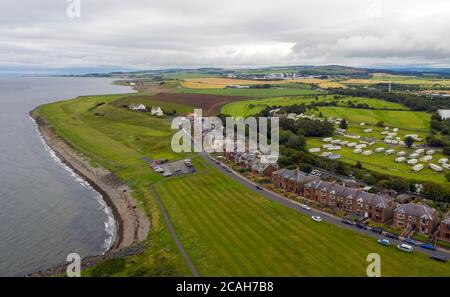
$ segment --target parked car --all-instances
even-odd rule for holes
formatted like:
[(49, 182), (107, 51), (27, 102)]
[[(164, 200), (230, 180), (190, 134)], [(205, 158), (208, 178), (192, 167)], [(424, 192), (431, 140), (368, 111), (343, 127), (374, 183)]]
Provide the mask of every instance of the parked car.
[(225, 170), (230, 173), (232, 172), (232, 170), (228, 168)]
[(413, 247), (407, 244), (402, 243), (402, 244), (397, 245), (397, 248), (402, 251), (410, 253), (414, 252), (413, 251)]
[(313, 218), (311, 219), (317, 222), (321, 222), (322, 220), (323, 219), (319, 216), (314, 216), (310, 217)]
[(367, 225), (366, 225), (362, 223), (357, 223), (356, 226), (358, 228), (366, 230), (368, 229)]
[(173, 175), (169, 172), (167, 172), (162, 175), (165, 177), (169, 177)]
[(216, 160), (215, 163), (219, 165), (220, 165), (220, 161)]
[(411, 245), (418, 246), (419, 244), (418, 242), (414, 240), (409, 237), (407, 238), (406, 239), (405, 237), (404, 242)]
[(396, 239), (400, 238), (397, 236), (399, 235), (397, 235), (393, 233), (387, 233), (385, 236), (389, 238)]
[(379, 239), (377, 240), (378, 244), (380, 244), (386, 246), (390, 246), (391, 244), (389, 240), (387, 239)]
[(175, 172), (179, 172), (183, 171), (179, 168), (178, 168), (173, 171)]
[(256, 189), (261, 190), (262, 190), (264, 189), (260, 186), (258, 185), (257, 184)]
[(427, 243), (423, 244), (421, 244), (420, 247), (424, 249), (432, 250), (436, 250), (436, 248), (433, 244)]
[(349, 225), (354, 225), (354, 224), (351, 220), (347, 219), (343, 219), (342, 222), (343, 223)]
[(311, 210), (311, 206), (310, 208), (309, 206), (305, 204), (301, 204), (301, 207), (305, 210)]
[(445, 256), (434, 254), (436, 255), (432, 255), (430, 258), (437, 261), (443, 262), (447, 262), (447, 258)]
[(378, 234), (382, 234), (383, 230), (383, 228), (377, 227), (373, 227), (371, 231)]

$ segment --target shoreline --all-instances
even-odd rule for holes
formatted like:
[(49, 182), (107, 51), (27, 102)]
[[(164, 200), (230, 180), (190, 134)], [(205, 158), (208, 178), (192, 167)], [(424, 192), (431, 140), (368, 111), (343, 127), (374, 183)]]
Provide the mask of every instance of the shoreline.
[(36, 108), (29, 113), (30, 117), (34, 120), (43, 140), (56, 155), (60, 159), (62, 163), (70, 168), (102, 196), (101, 198), (112, 211), (116, 227), (115, 242), (111, 243), (109, 247), (103, 254), (106, 255), (139, 243), (145, 240), (149, 232), (150, 224), (149, 220), (142, 210), (137, 207), (135, 202), (131, 195), (131, 189), (123, 183), (113, 174), (108, 170), (102, 167), (93, 167), (88, 160), (77, 152), (54, 132), (52, 128), (40, 117)]

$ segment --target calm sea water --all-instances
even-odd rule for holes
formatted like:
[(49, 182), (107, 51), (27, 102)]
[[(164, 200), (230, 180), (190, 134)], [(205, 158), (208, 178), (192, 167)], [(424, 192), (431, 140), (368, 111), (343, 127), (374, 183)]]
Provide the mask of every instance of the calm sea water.
[(41, 104), (75, 97), (79, 95), (123, 93), (131, 92), (131, 88), (111, 85), (111, 79), (94, 78), (10, 78), (0, 77), (0, 276), (16, 276), (43, 269), (64, 262), (68, 254), (74, 252), (83, 256), (101, 254), (107, 249), (113, 238), (115, 229), (110, 210), (106, 206), (98, 193), (61, 163), (57, 159), (42, 141), (34, 123), (28, 115), (29, 111)]

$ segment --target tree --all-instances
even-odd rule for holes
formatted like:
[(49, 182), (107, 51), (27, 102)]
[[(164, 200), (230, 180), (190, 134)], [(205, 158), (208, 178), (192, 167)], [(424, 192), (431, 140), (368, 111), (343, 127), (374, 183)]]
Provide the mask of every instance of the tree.
[(445, 176), (447, 181), (450, 182), (450, 172), (447, 172)]
[(346, 120), (344, 119), (342, 119), (339, 124), (339, 127), (342, 129), (346, 129), (348, 128), (348, 124)]
[(405, 143), (408, 148), (411, 148), (414, 143), (414, 139), (410, 136), (407, 136), (405, 139)]
[(384, 127), (385, 125), (385, 123), (383, 121), (379, 121), (379, 123), (378, 121), (376, 125), (379, 127)]
[(450, 156), (450, 146), (447, 146), (443, 148), (443, 154), (449, 156)]
[(356, 164), (356, 168), (361, 169), (363, 168), (362, 165), (363, 164), (359, 161), (357, 161)]

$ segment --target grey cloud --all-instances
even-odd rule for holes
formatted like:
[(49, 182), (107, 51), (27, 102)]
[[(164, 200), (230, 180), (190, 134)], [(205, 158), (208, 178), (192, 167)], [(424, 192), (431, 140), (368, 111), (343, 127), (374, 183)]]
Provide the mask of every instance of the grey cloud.
[(70, 19), (65, 14), (67, 0), (2, 0), (0, 4), (0, 68), (12, 65), (51, 67), (63, 67), (113, 65), (136, 68), (146, 68), (166, 66), (224, 66), (247, 65), (319, 64), (375, 65), (388, 63), (399, 64), (418, 63), (450, 65), (450, 41), (448, 37), (450, 5), (444, 0), (427, 1), (343, 0), (300, 1), (294, 0), (260, 1), (253, 0), (239, 1), (234, 0), (226, 1), (181, 0), (155, 1), (82, 0), (82, 18)]

